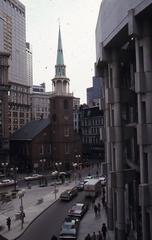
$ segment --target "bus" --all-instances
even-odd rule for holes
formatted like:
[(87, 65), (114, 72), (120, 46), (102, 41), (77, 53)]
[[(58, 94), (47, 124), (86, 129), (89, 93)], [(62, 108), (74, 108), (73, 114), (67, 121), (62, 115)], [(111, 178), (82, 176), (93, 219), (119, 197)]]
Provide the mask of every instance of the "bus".
[(86, 197), (92, 197), (92, 198), (97, 196), (101, 194), (101, 183), (100, 179), (89, 179), (84, 185), (85, 198)]

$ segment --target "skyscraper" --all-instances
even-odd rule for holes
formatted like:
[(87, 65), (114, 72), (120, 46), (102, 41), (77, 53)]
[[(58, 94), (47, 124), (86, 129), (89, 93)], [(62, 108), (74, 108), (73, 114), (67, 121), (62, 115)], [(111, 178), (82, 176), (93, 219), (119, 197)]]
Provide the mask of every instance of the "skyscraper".
[(12, 132), (16, 129), (21, 127), (28, 121), (30, 120), (30, 95), (29, 97), (30, 88), (27, 76), (26, 53), (26, 39), (25, 16), (25, 7), (20, 1), (16, 0), (1, 0), (0, 3), (0, 51), (10, 53), (9, 65), (10, 65), (8, 73), (8, 79), (10, 86), (9, 111), (9, 131)]

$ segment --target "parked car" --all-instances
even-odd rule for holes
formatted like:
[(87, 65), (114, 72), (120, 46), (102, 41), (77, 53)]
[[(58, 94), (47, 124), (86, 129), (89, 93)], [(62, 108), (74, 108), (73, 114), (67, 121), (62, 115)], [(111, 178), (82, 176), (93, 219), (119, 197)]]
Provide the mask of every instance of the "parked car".
[(65, 218), (64, 222), (72, 222), (74, 219), (75, 223), (75, 225), (76, 223), (78, 227), (80, 223), (80, 218), (73, 216), (68, 216), (68, 214)]
[(33, 174), (33, 175), (25, 177), (24, 179), (25, 181), (36, 180), (40, 179), (44, 176), (43, 175), (37, 174)]
[[(6, 186), (10, 186), (15, 184), (15, 181), (13, 180), (8, 179), (4, 179), (0, 181), (0, 185), (1, 187)], [(16, 183), (17, 183), (17, 182), (16, 181)]]
[(106, 183), (106, 177), (102, 176), (100, 177), (99, 178), (102, 186), (104, 186)]
[(61, 193), (60, 198), (61, 200), (65, 200), (69, 201), (75, 196), (78, 194), (78, 191), (76, 187), (75, 187), (71, 189), (69, 189)]
[(84, 180), (85, 181), (92, 179), (93, 179), (93, 176), (89, 175), (85, 177)]
[(77, 239), (78, 232), (79, 222), (80, 221), (76, 221), (78, 220), (73, 218), (67, 217), (62, 225), (59, 237), (61, 239)]
[(70, 209), (69, 208), (68, 215), (71, 216), (82, 218), (85, 213), (86, 213), (88, 209), (88, 205), (84, 203), (78, 203), (74, 204)]
[(85, 182), (84, 181), (80, 181), (77, 186), (77, 188), (80, 192), (81, 191), (85, 188), (84, 187)]

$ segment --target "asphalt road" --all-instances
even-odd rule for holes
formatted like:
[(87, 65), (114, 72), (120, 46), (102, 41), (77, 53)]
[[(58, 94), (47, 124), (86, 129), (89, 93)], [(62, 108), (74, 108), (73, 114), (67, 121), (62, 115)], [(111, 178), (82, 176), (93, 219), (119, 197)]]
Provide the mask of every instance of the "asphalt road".
[(57, 201), (44, 212), (27, 228), (23, 235), (16, 239), (21, 240), (51, 240), (52, 235), (54, 234), (57, 236), (59, 236), (60, 229), (63, 221), (66, 216), (69, 209), (74, 203), (78, 202), (82, 202), (84, 199), (84, 192), (82, 191), (83, 192), (79, 192), (78, 195), (69, 202), (64, 202), (59, 200)]

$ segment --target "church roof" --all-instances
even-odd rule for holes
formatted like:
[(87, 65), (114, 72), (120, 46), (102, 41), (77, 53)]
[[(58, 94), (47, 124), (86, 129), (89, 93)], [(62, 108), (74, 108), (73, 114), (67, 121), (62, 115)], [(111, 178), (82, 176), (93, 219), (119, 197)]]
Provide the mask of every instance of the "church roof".
[(48, 127), (50, 123), (50, 119), (42, 119), (38, 120), (34, 120), (28, 123), (21, 128), (14, 132), (11, 137), (11, 140), (31, 140), (35, 137), (42, 131), (47, 127)]

